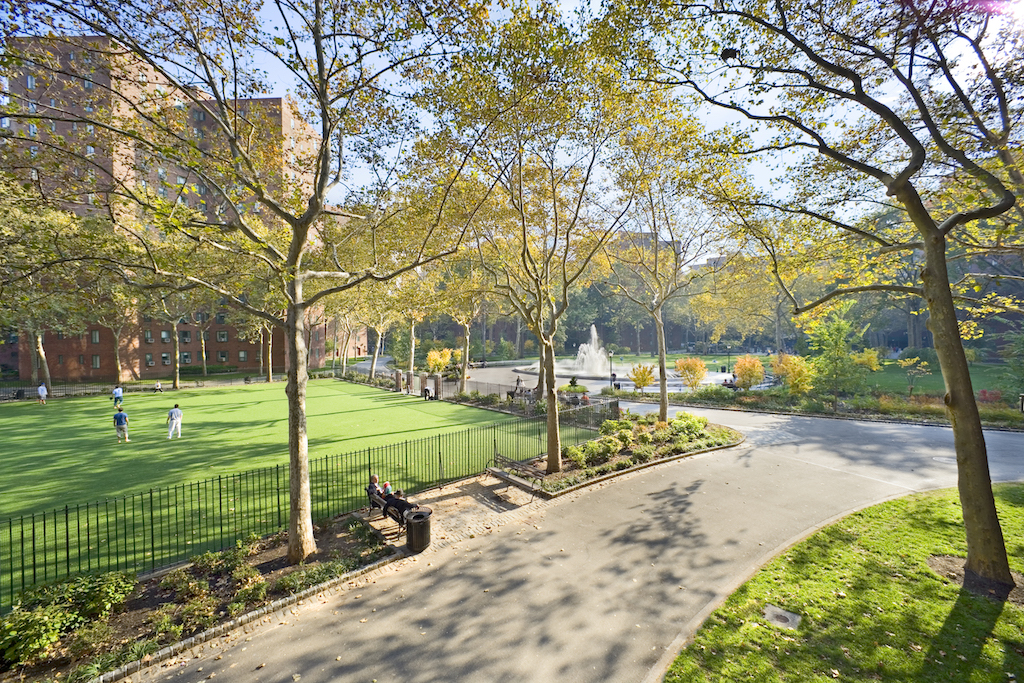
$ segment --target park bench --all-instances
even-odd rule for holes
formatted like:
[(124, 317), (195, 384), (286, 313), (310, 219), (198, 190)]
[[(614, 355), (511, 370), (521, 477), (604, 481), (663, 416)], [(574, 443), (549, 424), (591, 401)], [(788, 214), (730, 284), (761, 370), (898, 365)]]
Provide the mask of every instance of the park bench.
[(531, 464), (513, 459), (497, 453), (493, 457), (494, 467), (489, 467), (487, 471), (508, 484), (513, 484), (530, 490), (533, 496), (540, 487), (540, 483), (546, 475), (545, 471)]
[(373, 492), (369, 485), (365, 490), (368, 497), (370, 510), (379, 509), (382, 511), (382, 515), (390, 518), (398, 523), (400, 530), (404, 529), (406, 524), (406, 520), (403, 514), (395, 508), (388, 505), (387, 501), (379, 495)]

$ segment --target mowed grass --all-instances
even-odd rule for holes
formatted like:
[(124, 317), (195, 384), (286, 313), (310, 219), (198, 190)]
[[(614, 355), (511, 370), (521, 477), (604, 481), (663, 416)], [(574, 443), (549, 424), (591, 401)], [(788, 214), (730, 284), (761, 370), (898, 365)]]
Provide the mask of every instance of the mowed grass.
[[(287, 404), (283, 383), (127, 395), (123, 406), (129, 417), (130, 443), (118, 444), (112, 421), (114, 410), (108, 396), (50, 400), (45, 407), (32, 402), (0, 405), (0, 518), (38, 512), (258, 468), (288, 463)], [(332, 380), (317, 380), (308, 382), (307, 421), (310, 458), (337, 454), (510, 420), (497, 412), (398, 394), (371, 387)], [(167, 440), (166, 414), (176, 402), (184, 412), (182, 439)]]
[[(1024, 610), (1018, 604), (1000, 602), (966, 592), (932, 571), (927, 564), (930, 555), (966, 556), (962, 516), (955, 489), (897, 499), (854, 514), (821, 531), (775, 558), (715, 611), (676, 660), (665, 679), (667, 683), (687, 681), (924, 681), (986, 682), (1024, 679)], [(997, 503), (1012, 570), (1024, 572), (1024, 485), (1014, 484), (995, 487)], [(802, 616), (797, 630), (769, 625), (762, 612), (768, 603)]]

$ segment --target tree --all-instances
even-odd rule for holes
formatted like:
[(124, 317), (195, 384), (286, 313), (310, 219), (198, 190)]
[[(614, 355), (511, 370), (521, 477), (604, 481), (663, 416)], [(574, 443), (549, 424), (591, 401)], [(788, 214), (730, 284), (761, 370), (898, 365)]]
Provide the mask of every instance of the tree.
[(644, 389), (654, 383), (654, 365), (649, 365), (639, 364), (633, 366), (627, 376), (642, 393)]
[(498, 192), (475, 224), (481, 263), (489, 275), (489, 288), (508, 301), (540, 343), (547, 405), (547, 472), (561, 471), (561, 455), (554, 357), (559, 321), (566, 311), (571, 290), (582, 281), (595, 254), (621, 220), (627, 201), (600, 191), (600, 172), (614, 138), (624, 127), (629, 112), (616, 74), (596, 58), (592, 46), (562, 21), (555, 3), (543, 2), (536, 9), (517, 4), (486, 39), (452, 61), (451, 68), (437, 74), (433, 113), (445, 124), (445, 137), (459, 149), (475, 148), (470, 163), (483, 182), (496, 185)]
[(774, 374), (781, 378), (788, 393), (792, 395), (798, 395), (807, 393), (813, 388), (814, 368), (801, 356), (779, 353), (772, 361), (772, 367)]
[(707, 373), (706, 365), (701, 358), (693, 357), (684, 357), (676, 360), (675, 365), (677, 371), (684, 385), (695, 391), (701, 384)]
[[(4, 39), (9, 64), (24, 65), (101, 90), (106, 104), (92, 113), (59, 101), (47, 116), (97, 127), (129, 170), (97, 164), (110, 216), (125, 243), (120, 254), (110, 259), (128, 274), (144, 269), (176, 286), (199, 285), (213, 289), (235, 306), (284, 329), (288, 356), (288, 426), (290, 474), (289, 560), (297, 563), (314, 551), (307, 447), (305, 313), (328, 296), (368, 281), (387, 280), (455, 250), (465, 225), (444, 214), (445, 191), (455, 180), (413, 167), (407, 141), (416, 133), (415, 114), (406, 107), (416, 86), (409, 78), (453, 47), (487, 15), (477, 7), (460, 2), (437, 4), (391, 0), (370, 3), (242, 4), (229, 8), (174, 0), (161, 6), (157, 17), (149, 0), (33, 0), (18, 6), (9, 25), (35, 35), (33, 41)], [(362, 197), (370, 211), (343, 211), (332, 204), (348, 172), (361, 159), (389, 183)], [(184, 236), (196, 250), (225, 254), (237, 267), (217, 279), (192, 269), (179, 251), (172, 259), (161, 254), (163, 235)], [(237, 272), (266, 268), (284, 303), (283, 314), (252, 305), (237, 284)], [(421, 180), (427, 191), (414, 197), (434, 220), (394, 231), (391, 221), (407, 194), (395, 194), (394, 178)], [(283, 101), (278, 110), (257, 100), (269, 88), (261, 64), (272, 64), (290, 78), (296, 102)], [(66, 29), (88, 35), (95, 73), (81, 73), (46, 47), (55, 44), (81, 51), (84, 41), (63, 36)], [(186, 182), (159, 179), (152, 169), (159, 164), (174, 164)], [(84, 155), (71, 139), (60, 151), (80, 166)], [(46, 144), (61, 147), (61, 139), (54, 136)], [(294, 131), (280, 124), (297, 121)]]
[(854, 331), (852, 323), (846, 319), (845, 314), (849, 309), (848, 305), (831, 312), (827, 319), (819, 319), (812, 322), (806, 330), (810, 339), (810, 346), (816, 353), (811, 361), (814, 368), (817, 387), (832, 396), (832, 411), (836, 412), (838, 405), (838, 398), (841, 393), (853, 392), (862, 387), (866, 368), (856, 363), (852, 355)]
[[(969, 301), (970, 293), (950, 284), (949, 251), (1019, 250), (1022, 236), (1000, 230), (997, 219), (1012, 209), (1024, 184), (1019, 158), (1018, 98), (1022, 85), (1014, 59), (1022, 51), (1020, 30), (990, 14), (989, 6), (950, 0), (902, 3), (898, 9), (878, 1), (826, 4), (740, 0), (725, 5), (696, 2), (644, 4), (618, 3), (606, 25), (620, 37), (621, 54), (648, 78), (686, 88), (700, 100), (742, 115), (756, 127), (722, 144), (741, 154), (786, 153), (793, 187), (792, 197), (759, 195), (745, 198), (747, 205), (816, 221), (819, 236), (838, 231), (848, 236), (847, 256), (859, 251), (872, 270), (869, 282), (846, 282), (814, 302), (792, 301), (799, 312), (840, 296), (882, 290), (918, 296), (928, 302), (929, 322), (946, 387), (944, 403), (953, 429), (968, 549), (966, 567), (967, 582), (1013, 585), (991, 487), (986, 447), (960, 335), (955, 296)], [(908, 230), (896, 240), (854, 220), (868, 202), (881, 202), (904, 213)], [(923, 264), (912, 286), (887, 282), (888, 266), (915, 249), (923, 254)], [(933, 177), (955, 177), (960, 192), (950, 192)]]
[(759, 359), (750, 355), (746, 355), (737, 359), (734, 365), (734, 372), (736, 376), (736, 387), (744, 390), (748, 390), (753, 386), (762, 382), (764, 378), (764, 369), (763, 365)]

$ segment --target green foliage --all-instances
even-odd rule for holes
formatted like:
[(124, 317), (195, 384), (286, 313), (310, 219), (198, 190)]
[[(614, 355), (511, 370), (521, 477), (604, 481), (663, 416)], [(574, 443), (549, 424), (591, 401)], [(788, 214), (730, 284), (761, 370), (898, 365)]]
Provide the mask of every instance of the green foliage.
[(621, 445), (621, 449), (630, 449), (635, 440), (633, 429), (620, 429), (615, 435)]
[(160, 587), (174, 592), (179, 599), (188, 600), (205, 596), (209, 593), (209, 584), (205, 579), (193, 576), (187, 569), (177, 569), (166, 575), (160, 583)]
[(584, 468), (586, 465), (586, 456), (584, 450), (578, 446), (574, 445), (563, 448), (563, 458), (573, 463), (578, 468)]
[(204, 631), (212, 627), (217, 621), (219, 617), (218, 610), (218, 600), (211, 596), (197, 596), (186, 602), (179, 612), (180, 622), (185, 633), (192, 634)]
[(839, 394), (854, 393), (863, 388), (867, 370), (853, 361), (852, 354), (852, 346), (855, 333), (852, 323), (843, 316), (848, 307), (843, 307), (836, 311), (832, 312), (826, 320), (820, 321), (808, 330), (810, 347), (817, 353), (812, 360), (815, 372), (816, 389), (832, 396), (832, 406), (834, 412), (837, 408)]
[(607, 435), (614, 434), (622, 430), (632, 430), (633, 422), (628, 419), (621, 419), (619, 420), (606, 420), (601, 426), (599, 430), (601, 435)]
[(903, 349), (900, 353), (898, 359), (903, 360), (914, 358), (926, 362), (933, 367), (939, 367), (939, 364), (936, 350), (933, 348), (908, 348)]
[(651, 431), (643, 430), (636, 433), (636, 439), (639, 445), (647, 445), (653, 443), (653, 435)]
[(41, 606), (57, 606), (73, 616), (73, 621), (78, 622), (104, 618), (113, 610), (122, 606), (134, 590), (137, 582), (134, 572), (109, 572), (101, 574), (92, 574), (76, 576), (57, 582), (36, 587), (23, 593), (21, 600), (22, 606), (28, 609)]
[(626, 375), (643, 394), (645, 387), (652, 385), (655, 381), (654, 373), (655, 369), (653, 365), (638, 364), (632, 367), (631, 372)]
[(55, 605), (46, 605), (29, 609), (17, 608), (0, 619), (0, 660), (7, 664), (16, 665), (27, 663), (46, 655), (65, 630), (76, 622), (76, 616)]
[(669, 427), (674, 435), (684, 437), (690, 440), (694, 439), (704, 434), (708, 424), (708, 418), (701, 416), (697, 416), (689, 413), (681, 412), (669, 423)]
[(151, 625), (159, 640), (166, 642), (174, 642), (180, 639), (184, 630), (183, 626), (176, 620), (178, 605), (173, 603), (161, 606), (151, 617)]
[(1024, 393), (1024, 333), (1011, 333), (1004, 335), (1005, 345), (999, 350), (1005, 361), (1005, 371), (1003, 377), (1004, 386), (1010, 392), (1017, 394)]
[(653, 459), (655, 454), (655, 446), (652, 444), (638, 444), (632, 448), (632, 458), (635, 463), (640, 464), (647, 462)]
[(101, 648), (110, 644), (110, 640), (114, 630), (105, 621), (97, 621), (83, 626), (75, 631), (68, 641), (68, 652), (75, 660), (91, 655)]

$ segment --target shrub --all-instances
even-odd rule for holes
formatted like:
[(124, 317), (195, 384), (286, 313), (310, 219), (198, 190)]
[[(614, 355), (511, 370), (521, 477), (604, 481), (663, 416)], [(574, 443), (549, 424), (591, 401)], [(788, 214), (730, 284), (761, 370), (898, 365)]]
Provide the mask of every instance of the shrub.
[(733, 369), (736, 376), (736, 386), (741, 389), (746, 390), (753, 386), (762, 382), (764, 378), (764, 369), (763, 365), (759, 359), (750, 355), (746, 355), (737, 359)]
[(632, 458), (635, 463), (640, 464), (647, 462), (653, 459), (655, 454), (655, 446), (648, 444), (638, 444), (632, 448)]
[(486, 406), (495, 405), (501, 402), (501, 398), (497, 393), (492, 393), (481, 397), (480, 402), (481, 404)]
[(780, 354), (772, 360), (773, 372), (781, 378), (787, 391), (791, 395), (807, 394), (813, 387), (813, 368), (803, 356)]
[(637, 442), (641, 445), (647, 445), (653, 443), (653, 437), (650, 431), (642, 430), (644, 431), (639, 431), (636, 435)]
[(101, 621), (85, 625), (77, 630), (69, 640), (68, 645), (68, 651), (75, 660), (91, 655), (102, 647), (109, 644), (113, 631), (109, 624)]
[(578, 468), (583, 469), (586, 465), (586, 457), (583, 449), (576, 445), (572, 446), (569, 446), (563, 449), (563, 457), (574, 464)]
[(464, 403), (469, 402), (470, 398), (470, 394), (464, 391), (460, 391), (454, 396), (454, 401), (460, 403)]
[(589, 392), (589, 389), (585, 385), (575, 384), (570, 383), (565, 385), (560, 386), (557, 390), (562, 393), (575, 393), (580, 394)]
[(101, 574), (81, 575), (31, 589), (22, 595), (21, 603), (24, 608), (53, 605), (60, 607), (70, 614), (74, 615), (74, 620), (78, 622), (105, 617), (112, 611), (122, 606), (134, 590), (137, 582), (134, 572), (109, 572)]
[(851, 355), (854, 364), (865, 368), (870, 372), (875, 372), (881, 370), (881, 365), (879, 361), (879, 350), (871, 347), (860, 352)]
[(646, 387), (654, 384), (654, 366), (640, 364), (632, 367), (631, 372), (627, 374), (627, 378), (631, 380), (638, 389), (643, 393)]
[(675, 419), (670, 422), (670, 428), (673, 434), (677, 436), (684, 436), (691, 440), (704, 434), (708, 423), (707, 417), (698, 416), (688, 413), (678, 413)]
[(448, 366), (451, 361), (453, 352), (449, 347), (442, 349), (432, 349), (427, 353), (426, 364), (428, 371), (433, 374), (439, 374)]
[(927, 363), (933, 367), (938, 367), (938, 361), (937, 354), (934, 348), (912, 348), (908, 347), (903, 349), (898, 356), (899, 360), (905, 360), (914, 358)]
[(216, 622), (219, 616), (217, 610), (218, 602), (215, 598), (208, 596), (199, 596), (188, 601), (181, 609), (180, 613), (181, 623), (185, 632), (190, 633), (197, 633), (211, 628)]
[(734, 403), (736, 399), (736, 392), (726, 387), (719, 384), (712, 384), (710, 385), (703, 385), (692, 394), (690, 398), (695, 400), (716, 403)]
[(979, 391), (978, 401), (985, 403), (992, 403), (1002, 401), (1002, 392), (998, 390), (994, 390), (990, 391), (983, 389)]
[(701, 384), (707, 373), (706, 365), (702, 359), (695, 357), (684, 357), (676, 360), (675, 365), (676, 369), (680, 376), (684, 385), (688, 387), (692, 390), (696, 390)]
[(194, 577), (190, 573), (183, 569), (178, 569), (169, 573), (160, 583), (160, 587), (166, 589), (171, 590), (181, 599), (188, 600), (207, 595), (209, 591), (209, 584), (205, 579)]
[(634, 433), (632, 429), (620, 429), (615, 435), (621, 445), (621, 449), (629, 449), (635, 441)]
[(74, 616), (57, 605), (48, 605), (27, 609), (15, 609), (0, 620), (0, 660), (13, 665), (23, 664), (45, 656), (59, 639), (63, 631), (75, 622)]
[(628, 419), (614, 420), (610, 419), (603, 422), (600, 428), (600, 434), (604, 436), (614, 434), (624, 429), (632, 430), (633, 422)]
[(159, 639), (165, 642), (173, 642), (180, 639), (184, 630), (181, 624), (177, 623), (176, 616), (179, 607), (174, 603), (161, 606), (152, 616), (150, 622), (154, 631)]

